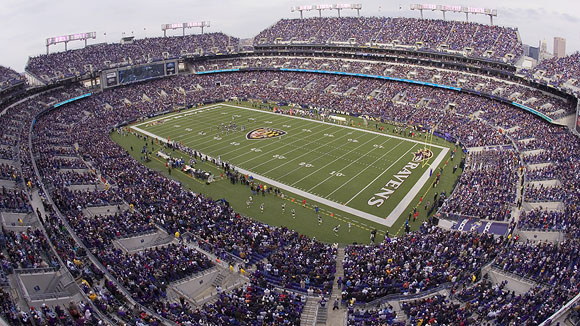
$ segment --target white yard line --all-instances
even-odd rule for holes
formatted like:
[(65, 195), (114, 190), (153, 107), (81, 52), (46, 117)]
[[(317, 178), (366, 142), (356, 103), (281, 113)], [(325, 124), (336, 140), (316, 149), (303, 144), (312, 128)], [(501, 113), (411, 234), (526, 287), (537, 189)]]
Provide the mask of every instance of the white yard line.
[[(347, 134), (344, 135), (339, 137), (336, 137), (327, 144), (324, 144), (317, 147), (311, 150), (308, 150), (300, 155), (292, 159), (265, 172), (264, 173), (266, 174), (277, 169), (297, 160), (298, 159), (302, 157), (312, 153), (316, 153), (316, 149), (317, 150), (323, 147), (327, 147), (328, 145), (329, 144), (333, 142), (338, 141), (343, 138), (349, 136), (348, 132)], [(298, 167), (283, 175), (278, 178), (280, 179), (286, 176), (299, 169), (301, 168), (299, 167)], [(294, 151), (303, 149), (303, 147), (295, 148), (297, 149), (291, 150), (290, 152), (283, 154), (286, 155)], [(318, 139), (317, 139), (307, 144), (310, 144), (318, 142)], [(311, 163), (324, 156), (324, 154), (313, 161), (309, 163)], [(347, 143), (343, 144), (346, 145)], [(293, 183), (294, 184), (297, 182)]]
[[(391, 225), (395, 223), (404, 211), (419, 192), (430, 176), (430, 169), (427, 169), (417, 182), (413, 186), (406, 195), (399, 203), (391, 212), (386, 219), (387, 224)], [(449, 150), (448, 148), (444, 148), (430, 166), (434, 167), (434, 171), (442, 161), (445, 156)]]
[[(214, 122), (223, 122), (224, 118), (220, 115), (214, 115), (218, 112), (197, 111), (197, 110), (186, 114), (185, 116), (179, 116), (170, 122), (161, 125), (153, 126), (153, 128), (159, 128), (159, 132), (172, 139), (180, 137), (184, 137), (181, 140), (193, 137), (199, 137), (199, 131), (206, 131), (208, 125), (214, 125)], [(200, 129), (196, 128), (190, 128), (193, 126), (200, 125), (192, 121), (200, 118), (202, 114), (205, 128)], [(172, 128), (171, 123), (179, 123), (183, 124), (180, 128)], [(203, 116), (205, 113), (214, 117), (209, 119)], [(216, 107), (211, 110), (220, 109), (228, 109), (224, 107)], [(189, 127), (192, 131), (191, 132), (184, 130)], [(185, 118), (185, 122), (180, 121)]]
[[(276, 187), (293, 193), (313, 201), (319, 202), (319, 203), (336, 209), (368, 220), (376, 223), (390, 227), (391, 225), (387, 224), (385, 219), (353, 208), (342, 205), (339, 203), (320, 197), (299, 189), (287, 185), (266, 177), (259, 175), (247, 170), (237, 167), (236, 170), (243, 174), (252, 175), (256, 179), (264, 182)], [(160, 141), (167, 142), (167, 140), (150, 132), (146, 131), (134, 126), (133, 129), (134, 129), (152, 138), (158, 139)]]
[(362, 218), (376, 223), (390, 227), (392, 223), (388, 225), (385, 219), (350, 207), (341, 204), (307, 192), (285, 184), (279, 182), (269, 178), (261, 176), (241, 168), (235, 167), (240, 173), (252, 175), (254, 178), (262, 181), (276, 187), (293, 193), (297, 195), (333, 208)]
[[(308, 119), (310, 118), (305, 118), (294, 116), (287, 116), (287, 117), (295, 119), (305, 120), (329, 125), (336, 126), (353, 130), (363, 132), (385, 136), (386, 137), (393, 138), (415, 143), (421, 144), (425, 144), (425, 142), (416, 140), (387, 134), (370, 130), (336, 124), (323, 121)], [(279, 113), (275, 113), (267, 111), (263, 111), (258, 109), (255, 109), (228, 104), (222, 103), (221, 105), (233, 107), (270, 114), (275, 115), (280, 115)], [(438, 145), (430, 144), (430, 146), (442, 149), (447, 147), (440, 146)]]
[[(237, 167), (236, 168), (240, 173), (251, 175), (255, 178), (276, 187), (333, 208), (388, 227), (391, 227), (397, 220), (421, 189), (429, 178), (429, 170), (428, 168), (411, 189), (387, 217), (386, 219), (351, 207), (345, 206), (377, 180), (410, 151), (417, 145), (410, 149), (395, 162), (352, 198), (343, 205), (339, 203), (282, 183), (264, 176), (259, 175), (247, 170)], [(339, 125), (331, 123), (293, 116), (288, 117), (301, 120), (314, 121), (323, 124), (335, 126), (397, 139), (418, 144), (424, 144), (424, 142), (414, 140), (385, 134), (368, 130), (360, 129), (353, 127)], [(163, 142), (168, 140), (137, 127), (143, 124), (151, 122), (151, 120), (137, 125), (131, 126), (134, 130)], [(437, 167), (441, 162), (449, 150), (448, 148), (436, 145), (431, 145), (432, 147), (441, 148), (441, 152), (431, 165)], [(259, 112), (276, 115), (281, 114), (221, 103), (220, 105), (234, 107)], [(163, 117), (157, 119), (163, 119)]]
[[(359, 145), (348, 152), (344, 154), (335, 160), (332, 160), (323, 166), (319, 168), (298, 180), (293, 183), (292, 185), (293, 185), (299, 182), (316, 173), (330, 165), (336, 163), (336, 161), (341, 159), (358, 149), (376, 139), (379, 136), (376, 136)], [(366, 156), (364, 155), (360, 156), (356, 159), (357, 160), (352, 161), (346, 166), (336, 171), (339, 172), (343, 170), (349, 166), (355, 163), (362, 158)], [(323, 183), (329, 179), (333, 177), (334, 176), (330, 176), (323, 180), (323, 181), (307, 190), (308, 191), (310, 191)], [(368, 152), (368, 153), (372, 152), (372, 150)]]
[[(297, 137), (297, 139), (291, 142), (267, 151), (263, 151), (259, 155), (252, 158), (239, 163), (237, 164), (244, 164), (264, 156), (280, 150), (281, 149), (292, 145), (293, 144), (303, 141), (308, 138), (311, 138), (316, 135), (332, 129), (333, 128), (324, 128), (310, 134), (302, 138), (299, 137), (299, 135), (287, 135), (286, 139), (292, 137)], [(260, 166), (271, 162), (277, 160), (275, 159), (271, 158), (253, 167)], [(230, 161), (231, 161), (237, 158), (248, 154), (248, 152), (244, 153), (228, 159)], [(279, 154), (285, 155), (295, 151), (300, 150), (300, 148), (296, 148), (284, 153)], [(305, 145), (309, 145), (318, 141), (318, 138), (315, 139), (304, 144)], [(263, 148), (272, 145), (276, 145), (276, 143), (272, 142), (270, 144), (266, 144)], [(251, 143), (248, 147), (252, 145), (254, 146), (258, 145), (255, 143)]]
[(222, 105), (220, 104), (215, 104), (210, 106), (198, 108), (194, 108), (176, 113), (168, 115), (162, 115), (158, 118), (157, 118), (150, 120), (134, 125), (132, 126), (136, 127), (141, 126), (141, 125), (151, 123), (156, 121), (174, 117), (174, 116), (186, 114), (192, 112), (209, 109), (213, 109), (216, 107)]
[(400, 145), (404, 143), (405, 142), (399, 142), (397, 145), (387, 152), (385, 153), (379, 158), (376, 161), (369, 165), (347, 181), (333, 191), (329, 194), (328, 193), (327, 197), (332, 195), (334, 193), (340, 189), (344, 186), (348, 184), (357, 177), (364, 172), (374, 164), (380, 160), (384, 158), (384, 156), (385, 156), (395, 149)]
[[(199, 136), (199, 132), (195, 132), (190, 135), (183, 136), (178, 140), (185, 142), (189, 141), (190, 139), (199, 138), (200, 140), (204, 137), (208, 137), (206, 140), (200, 141), (195, 143), (195, 149), (199, 149), (206, 144), (210, 143), (205, 149), (205, 151), (212, 151), (211, 148), (213, 146), (221, 146), (220, 141), (216, 141), (213, 134), (207, 134), (204, 136)], [(224, 141), (236, 140), (240, 137), (244, 137), (245, 140), (245, 134), (250, 131), (257, 127), (264, 126), (260, 122), (256, 122), (245, 126), (247, 130), (243, 132), (239, 131), (229, 134), (221, 135), (218, 136)], [(241, 146), (236, 146), (233, 150), (226, 152), (222, 153), (221, 156), (225, 156), (229, 154), (240, 150), (246, 148), (250, 148), (251, 146), (255, 146), (255, 144), (249, 144)], [(246, 151), (243, 155), (247, 154)]]
[(398, 162), (408, 154), (416, 145), (414, 145), (406, 152), (394, 162), (380, 174), (368, 184), (361, 190), (345, 203), (346, 206), (349, 203), (370, 186), (384, 174), (390, 170), (390, 168)]

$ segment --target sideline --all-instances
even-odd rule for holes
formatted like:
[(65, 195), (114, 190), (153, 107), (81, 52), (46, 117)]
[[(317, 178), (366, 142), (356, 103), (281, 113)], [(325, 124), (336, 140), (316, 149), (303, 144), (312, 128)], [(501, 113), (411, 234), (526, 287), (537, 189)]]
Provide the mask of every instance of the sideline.
[[(235, 166), (236, 170), (243, 174), (251, 175), (255, 178), (276, 187), (293, 193), (297, 195), (333, 208), (359, 217), (390, 228), (399, 218), (404, 211), (411, 203), (413, 199), (419, 192), (429, 178), (429, 170), (426, 170), (420, 178), (408, 192), (405, 196), (386, 218), (377, 216), (342, 204), (304, 191), (242, 168)], [(299, 117), (289, 116), (289, 117), (303, 120), (314, 121), (319, 123), (351, 129), (352, 130), (361, 131), (416, 143), (423, 144), (424, 142), (413, 140), (358, 128), (338, 125), (326, 122)], [(141, 123), (128, 127), (145, 135), (163, 142), (168, 143), (167, 139), (137, 127), (145, 123)], [(440, 164), (449, 149), (441, 146), (433, 145), (431, 146), (443, 149), (431, 165), (436, 167)], [(222, 103), (220, 105), (276, 115), (280, 115), (276, 113), (238, 106)], [(211, 159), (214, 158), (203, 153), (201, 153)]]

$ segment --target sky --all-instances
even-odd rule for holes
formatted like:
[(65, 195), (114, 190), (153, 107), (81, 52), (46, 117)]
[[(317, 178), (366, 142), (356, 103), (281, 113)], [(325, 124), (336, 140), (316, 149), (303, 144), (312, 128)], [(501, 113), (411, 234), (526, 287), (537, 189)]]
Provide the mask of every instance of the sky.
[[(401, 0), (389, 1), (367, 0), (354, 1), (276, 0), (246, 0), (242, 1), (226, 0), (163, 0), (159, 1), (141, 0), (110, 0), (90, 1), (68, 0), (47, 1), (43, 0), (0, 0), (0, 30), (4, 31), (0, 36), (0, 64), (23, 73), (28, 57), (46, 53), (45, 40), (49, 37), (84, 32), (97, 32), (96, 40), (89, 40), (89, 44), (105, 42), (118, 42), (122, 36), (132, 35), (138, 38), (162, 36), (161, 24), (187, 22), (210, 21), (212, 26), (204, 30), (208, 32), (222, 32), (240, 38), (250, 38), (282, 18), (299, 18), (299, 13), (290, 12), (291, 6), (342, 3), (362, 3), (361, 16), (420, 17), (420, 13), (409, 9), (411, 3), (426, 3), (456, 5), (497, 9), (498, 15), (494, 20), (494, 24), (518, 28), (524, 44), (536, 46), (540, 40), (545, 39), (548, 45), (548, 51), (552, 51), (554, 36), (567, 38), (566, 52), (570, 54), (580, 49), (580, 2), (572, 0), (459, 0), (441, 1), (437, 0), (411, 1)], [(470, 21), (489, 24), (489, 17), (470, 15)], [(465, 21), (465, 15), (447, 13), (445, 18)], [(442, 13), (424, 12), (424, 18), (442, 18)], [(69, 49), (83, 47), (84, 41), (69, 42)], [(64, 44), (51, 46), (51, 51), (64, 51)], [(336, 11), (326, 11), (323, 16), (337, 16)], [(318, 11), (305, 13), (305, 17), (318, 16)], [(341, 15), (356, 15), (356, 11), (343, 11)], [(167, 33), (173, 35), (181, 35), (181, 30)], [(188, 33), (200, 33), (192, 28)]]

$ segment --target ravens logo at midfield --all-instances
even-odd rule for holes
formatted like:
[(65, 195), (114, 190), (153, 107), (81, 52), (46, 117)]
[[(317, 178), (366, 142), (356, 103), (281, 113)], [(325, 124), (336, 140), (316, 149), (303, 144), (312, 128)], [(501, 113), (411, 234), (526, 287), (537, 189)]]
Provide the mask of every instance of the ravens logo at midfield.
[(263, 128), (258, 128), (251, 131), (247, 133), (246, 138), (250, 140), (268, 139), (270, 138), (279, 137), (286, 134), (286, 132), (282, 130), (266, 127), (261, 127)]

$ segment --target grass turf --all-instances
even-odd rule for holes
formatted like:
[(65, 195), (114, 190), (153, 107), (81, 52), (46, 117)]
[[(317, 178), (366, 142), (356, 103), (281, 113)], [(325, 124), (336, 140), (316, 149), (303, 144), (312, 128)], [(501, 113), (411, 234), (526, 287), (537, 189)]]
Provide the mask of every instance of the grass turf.
[[(408, 191), (428, 166), (418, 167), (380, 208), (367, 205), (367, 200), (412, 158), (412, 153), (425, 145), (411, 142), (403, 137), (396, 138), (364, 132), (362, 126), (359, 131), (334, 125), (326, 125), (315, 121), (295, 119), (286, 116), (219, 105), (201, 112), (183, 111), (176, 115), (169, 115), (159, 118), (163, 123), (147, 121), (139, 127), (158, 136), (180, 142), (205, 154), (224, 159), (237, 166), (338, 203), (345, 203), (354, 208), (379, 216), (386, 216)], [(251, 191), (244, 185), (233, 185), (227, 180), (219, 178), (215, 183), (208, 185), (180, 171), (174, 170), (171, 176), (193, 190), (206, 194), (215, 199), (226, 198), (237, 211), (271, 225), (286, 226), (304, 234), (326, 242), (353, 243), (368, 243), (370, 231), (375, 227), (378, 231), (377, 241), (382, 240), (385, 230), (392, 234), (400, 234), (409, 211), (419, 204), (419, 196), (432, 202), (435, 191), (445, 191), (449, 194), (452, 186), (461, 171), (453, 174), (450, 167), (459, 161), (464, 153), (457, 151), (454, 162), (445, 167), (442, 162), (443, 173), (438, 187), (434, 189), (431, 185), (434, 178), (429, 179), (401, 216), (390, 228), (308, 199), (306, 206), (302, 205), (302, 197), (286, 191), (284, 200), (273, 195), (255, 196), (254, 202), (248, 209), (245, 204)], [(111, 137), (138, 159), (144, 141), (134, 135), (124, 136), (114, 133)], [(248, 132), (259, 127), (269, 127), (286, 131), (286, 136), (261, 140), (245, 139)], [(219, 176), (221, 172), (215, 165), (206, 162), (197, 164), (196, 168), (212, 172)], [(238, 131), (223, 133), (220, 129), (221, 123), (230, 123), (233, 119), (238, 124)], [(167, 174), (163, 160), (157, 158), (146, 165)], [(410, 224), (413, 230), (427, 216), (422, 204), (419, 208), (419, 221)], [(393, 126), (377, 122), (379, 128), (385, 127), (385, 135), (392, 135)], [(323, 222), (320, 226), (313, 210), (314, 204), (319, 207)], [(454, 146), (440, 139), (434, 138), (433, 144), (449, 147)], [(171, 156), (187, 158), (183, 153), (175, 152)], [(371, 121), (368, 129), (376, 130), (375, 122)], [(337, 224), (341, 225), (338, 234), (332, 230)], [(432, 147), (435, 158), (441, 149)], [(263, 214), (258, 207), (263, 201), (265, 209)], [(356, 127), (361, 120), (355, 118), (351, 120)], [(242, 106), (253, 107), (257, 104), (241, 103)], [(295, 208), (296, 218), (292, 218), (290, 210)], [(286, 202), (286, 212), (282, 213), (281, 205)], [(241, 124), (245, 126), (245, 132), (239, 131)], [(156, 153), (162, 145), (154, 145)], [(348, 222), (352, 224), (349, 232)]]

